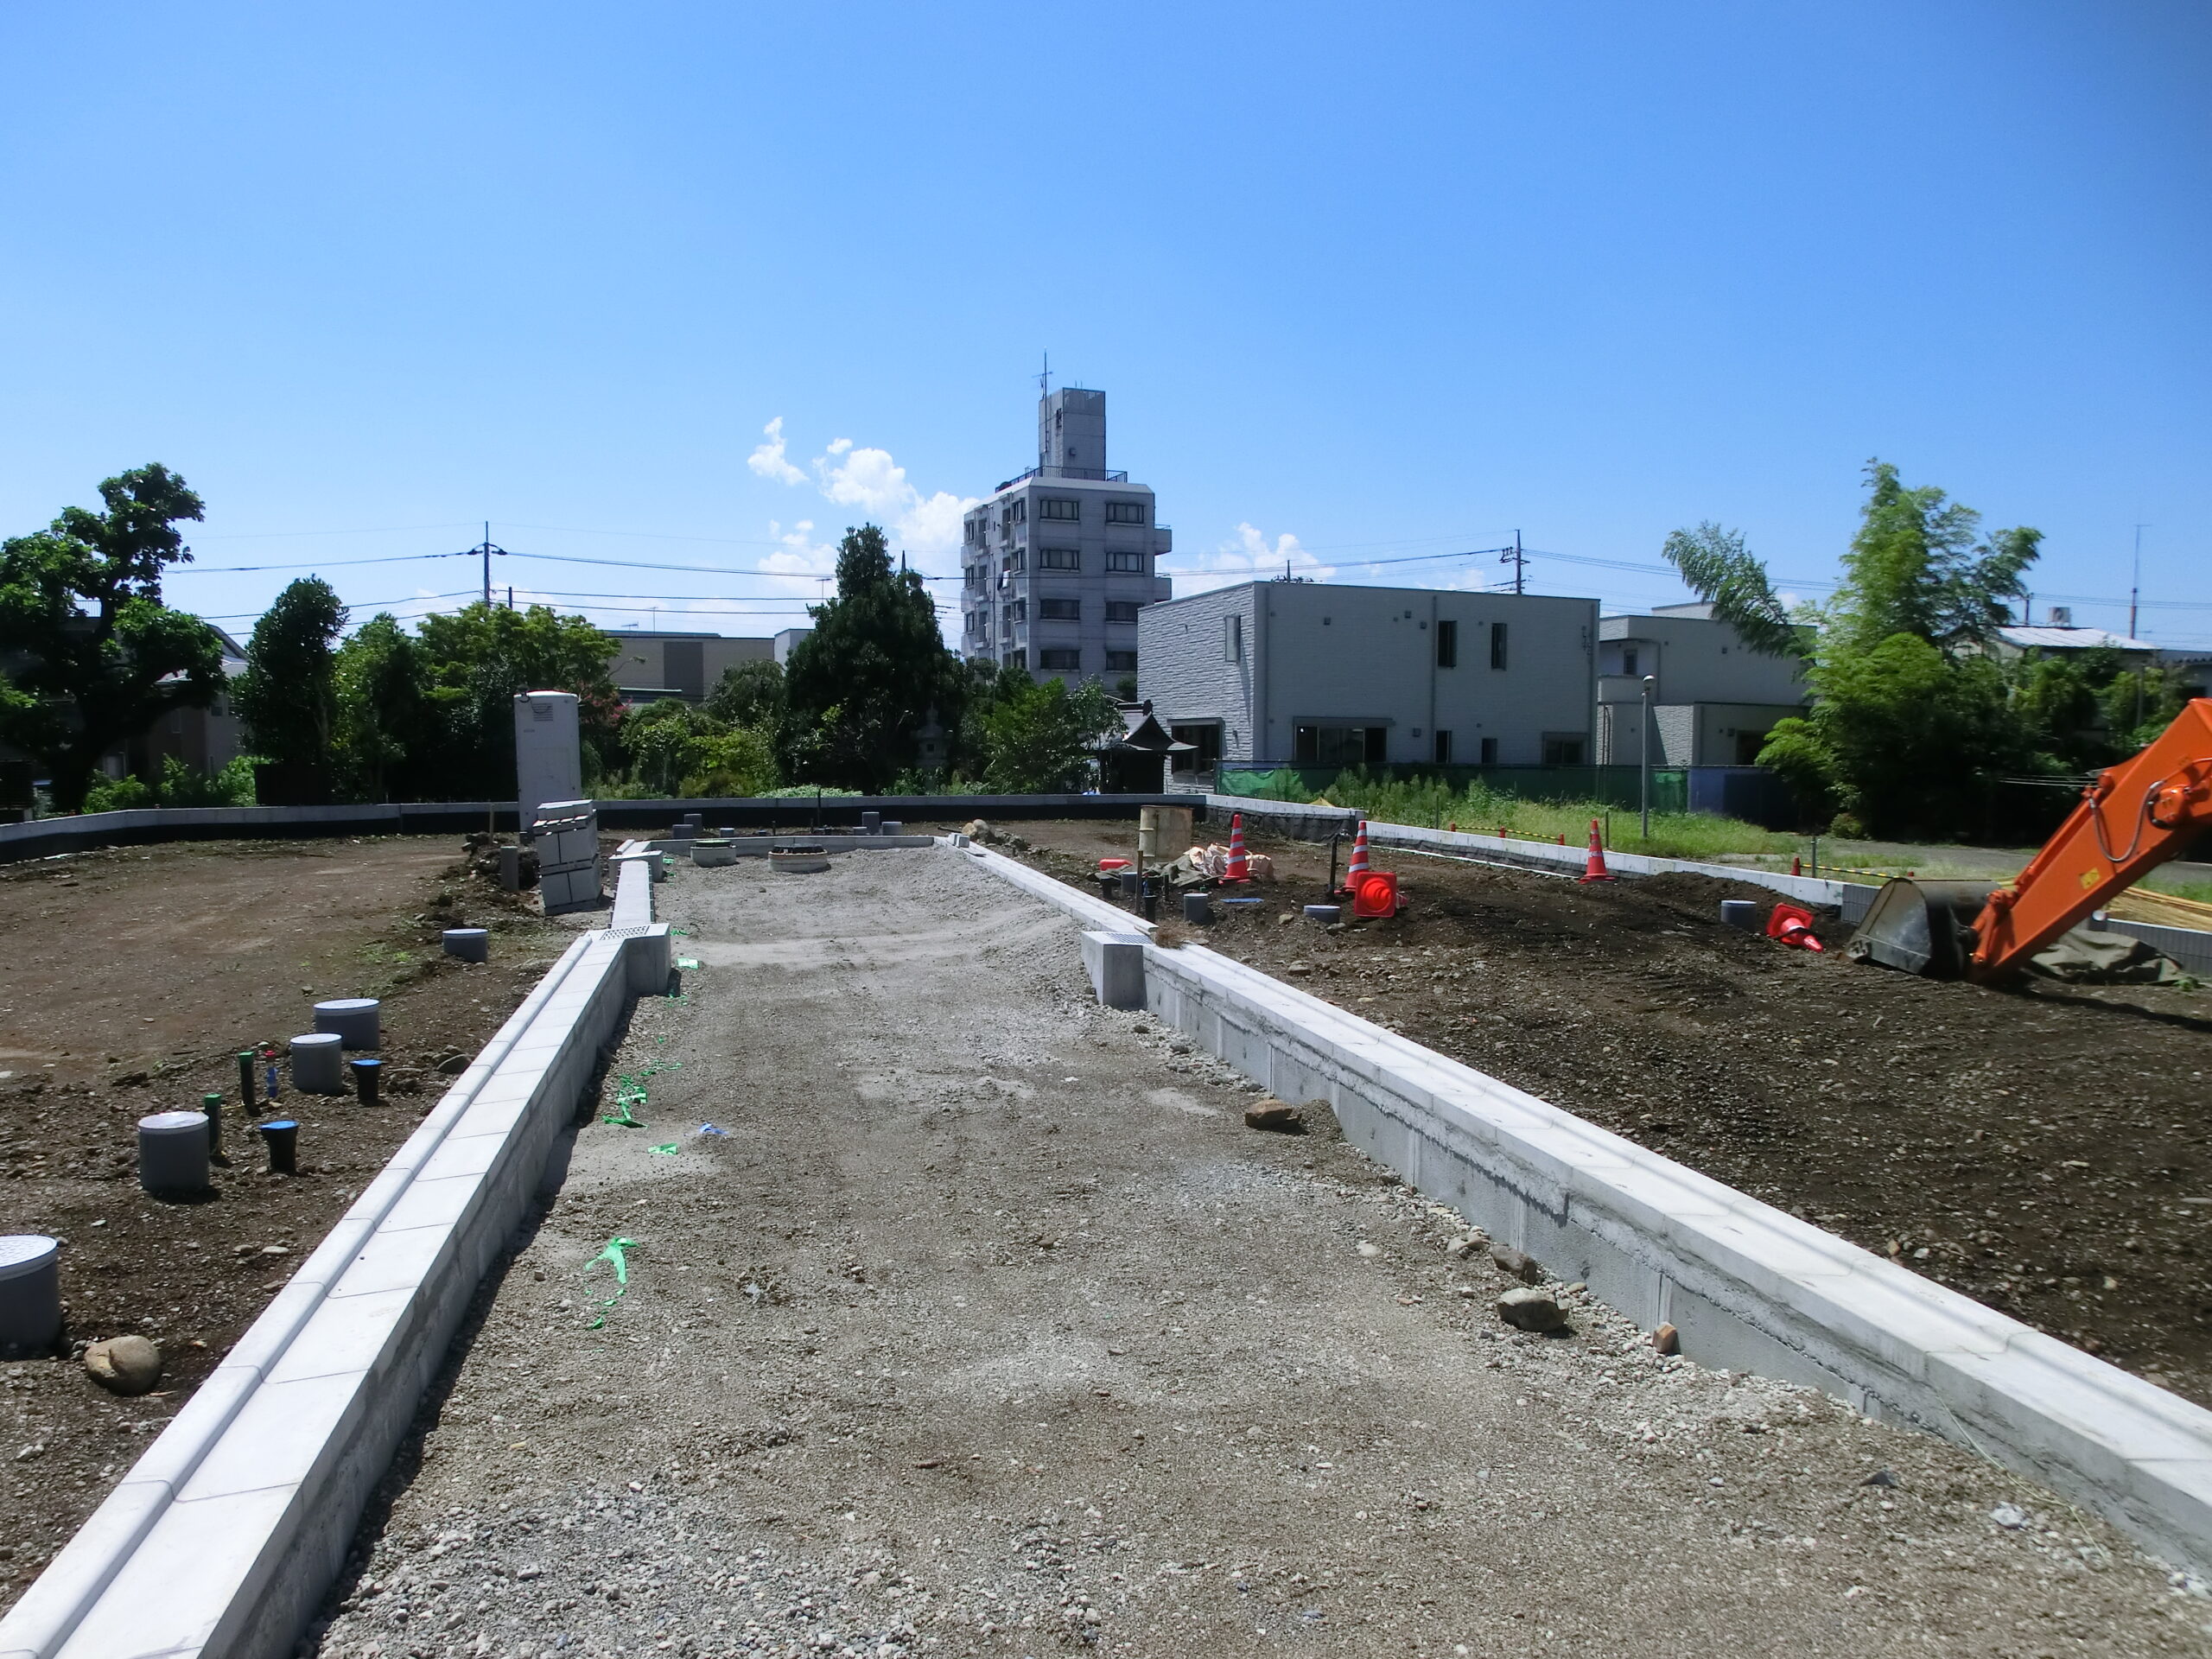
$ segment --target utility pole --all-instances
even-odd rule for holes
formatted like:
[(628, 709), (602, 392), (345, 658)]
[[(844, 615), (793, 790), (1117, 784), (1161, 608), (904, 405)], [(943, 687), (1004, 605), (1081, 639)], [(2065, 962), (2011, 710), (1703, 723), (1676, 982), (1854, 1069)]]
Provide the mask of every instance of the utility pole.
[(1648, 675), (1642, 677), (1641, 687), (1643, 720), (1639, 746), (1640, 777), (1641, 837), (1647, 849), (1649, 838), (1650, 791), (1651, 700), (1656, 685), (1656, 677)]
[(2150, 526), (2145, 524), (2137, 524), (2134, 527), (2134, 551), (2132, 574), (2128, 635), (2131, 639), (2136, 637), (2139, 597), (2139, 586), (2141, 535), (2142, 530)]
[[(493, 543), (489, 537), (489, 527), (487, 520), (484, 525), (484, 539), (480, 544), (466, 550), (480, 556), (481, 562), (481, 601), (488, 609), (493, 602), (493, 587), (490, 572), (490, 559), (494, 555), (507, 556), (507, 550)], [(512, 609), (512, 594), (510, 591), (509, 606)]]
[(1499, 563), (1514, 564), (1515, 569), (1513, 592), (1517, 595), (1524, 594), (1525, 576), (1525, 558), (1522, 547), (1522, 532), (1516, 529), (1513, 549), (1501, 552)]
[[(2134, 550), (2131, 579), (2131, 594), (2128, 635), (2131, 644), (2137, 637), (2140, 563), (2141, 531), (2149, 525), (2139, 523), (2134, 527)], [(2135, 724), (2139, 729), (2144, 720), (2145, 685), (2148, 664), (2139, 664), (2135, 671), (2136, 690)]]

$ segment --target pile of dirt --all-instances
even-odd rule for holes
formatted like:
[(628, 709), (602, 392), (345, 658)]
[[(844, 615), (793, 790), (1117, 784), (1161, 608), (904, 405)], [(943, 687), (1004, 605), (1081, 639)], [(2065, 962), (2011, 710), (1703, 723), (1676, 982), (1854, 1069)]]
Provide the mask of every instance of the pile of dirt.
[[(2212, 995), (2179, 987), (2028, 984), (2007, 990), (1923, 981), (1846, 962), (1833, 924), (1824, 956), (1790, 950), (1719, 923), (1722, 898), (1776, 901), (1768, 889), (1686, 874), (1591, 887), (1533, 872), (1387, 851), (1375, 863), (1397, 872), (1411, 902), (1400, 918), (1323, 931), (1297, 913), (1324, 897), (1328, 849), (1250, 836), (1275, 855), (1280, 876), (1258, 913), (1225, 914), (1203, 942), (1823, 1227), (2186, 1395), (2212, 1405), (2212, 1134), (2201, 1112), (2212, 1069)], [(1083, 886), (1083, 862), (1116, 826), (1024, 824), (1034, 862)]]
[[(467, 869), (455, 840), (392, 836), (327, 842), (217, 842), (112, 849), (0, 868), (10, 948), (0, 960), (0, 1231), (60, 1237), (67, 1321), (60, 1352), (0, 1368), (7, 1461), (0, 1461), (0, 1609), (9, 1605), (185, 1401), (524, 995), (587, 917), (556, 924)], [(312, 1029), (311, 1002), (349, 995), (382, 997), (385, 1103), (368, 1110), (349, 1098), (285, 1095), (279, 1105), (301, 1122), (298, 1174), (270, 1176), (251, 1120), (237, 1111), (237, 1051)], [(136, 1181), (136, 1120), (153, 1111), (196, 1107), (208, 1091), (226, 1096), (225, 1162), (201, 1202), (156, 1202)], [(162, 1348), (162, 1387), (137, 1399), (107, 1394), (73, 1360), (89, 1341), (143, 1334)], [(493, 931), (492, 962), (465, 965), (442, 954), (440, 931), (465, 924)]]

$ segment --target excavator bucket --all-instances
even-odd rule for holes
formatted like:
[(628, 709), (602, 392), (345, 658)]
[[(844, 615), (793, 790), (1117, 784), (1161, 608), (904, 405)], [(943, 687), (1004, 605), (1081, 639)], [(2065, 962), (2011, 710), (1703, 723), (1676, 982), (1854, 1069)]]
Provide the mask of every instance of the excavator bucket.
[(1986, 881), (1922, 881), (1897, 877), (1884, 884), (1846, 949), (1848, 957), (1930, 977), (1957, 978), (1964, 976), (1974, 946), (1974, 925), (1993, 887)]

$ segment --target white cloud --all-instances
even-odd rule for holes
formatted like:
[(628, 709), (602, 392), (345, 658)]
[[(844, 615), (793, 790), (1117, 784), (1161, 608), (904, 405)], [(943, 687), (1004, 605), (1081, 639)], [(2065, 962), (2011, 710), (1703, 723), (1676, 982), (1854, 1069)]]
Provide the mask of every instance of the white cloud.
[(1198, 569), (1175, 572), (1176, 592), (1180, 598), (1258, 577), (1279, 576), (1284, 574), (1325, 581), (1335, 574), (1334, 567), (1324, 565), (1301, 546), (1296, 535), (1286, 531), (1271, 542), (1258, 528), (1249, 523), (1239, 523), (1233, 537), (1218, 544), (1213, 551), (1197, 555)]
[(747, 466), (757, 474), (789, 486), (805, 482), (806, 474), (787, 459), (785, 441), (782, 432), (783, 420), (780, 415), (769, 422), (763, 430), (768, 441), (755, 448), (748, 458)]
[[(905, 507), (917, 497), (903, 468), (897, 466), (887, 451), (872, 448), (854, 448), (849, 440), (840, 440), (830, 445), (827, 454), (816, 460), (814, 467), (820, 490), (826, 499), (841, 505), (859, 506), (872, 514), (888, 516)], [(830, 465), (830, 456), (842, 457), (836, 465)]]

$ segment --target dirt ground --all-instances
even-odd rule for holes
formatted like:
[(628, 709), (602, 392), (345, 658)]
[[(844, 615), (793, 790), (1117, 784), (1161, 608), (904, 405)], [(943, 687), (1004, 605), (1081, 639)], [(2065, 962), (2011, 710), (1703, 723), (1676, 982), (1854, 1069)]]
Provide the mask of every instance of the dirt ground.
[[(1274, 855), (1279, 877), (1265, 906), (1203, 930), (1205, 943), (1818, 1224), (2209, 1406), (2212, 1387), (2212, 992), (2156, 987), (2082, 988), (2037, 981), (2005, 991), (1923, 980), (1847, 962), (1840, 928), (1816, 957), (1720, 925), (1721, 898), (1775, 899), (1767, 890), (1681, 874), (1602, 886), (1391, 850), (1374, 862), (1398, 873), (1411, 901), (1401, 918), (1326, 931), (1293, 915), (1325, 895), (1328, 849), (1252, 836), (1249, 846)], [(1079, 885), (1099, 855), (1129, 852), (1125, 826), (1066, 823), (1007, 826), (1033, 845), (1030, 860)]]
[(1070, 921), (943, 851), (845, 855), (830, 877), (677, 868), (659, 894), (686, 967), (682, 997), (639, 1003), (613, 1071), (645, 1092), (626, 1128), (607, 1103), (578, 1135), (561, 1193), (491, 1283), (372, 1509), (308, 1646), (327, 1659), (762, 1655), (1333, 1654), (1615, 1654), (1692, 1643), (1700, 1651), (1800, 1655), (2203, 1653), (2211, 1611), (2102, 1527), (1953, 1446), (1868, 1423), (1817, 1395), (1661, 1358), (1624, 1322), (1563, 1287), (1574, 1334), (1553, 1340), (1507, 1332), (1491, 1309), (1506, 1281), (1446, 1248), (1464, 1230), (1328, 1134), (1263, 1135), (1242, 1125), (1252, 1087), (1151, 1020), (1095, 1006)]
[[(60, 1237), (67, 1319), (63, 1353), (0, 1367), (0, 1606), (4, 1610), (126, 1470), (442, 1093), (445, 1080), (504, 1020), (581, 922), (550, 923), (464, 869), (458, 837), (205, 843), (114, 849), (0, 868), (7, 950), (0, 955), (0, 1231)], [(301, 1121), (298, 1175), (272, 1176), (238, 1096), (235, 1052), (312, 1029), (311, 1002), (350, 995), (382, 997), (387, 1103), (373, 1111), (341, 1098), (284, 1094), (279, 1107)], [(207, 1091), (225, 1094), (226, 1156), (204, 1202), (156, 1201), (136, 1181), (136, 1122), (149, 1112), (197, 1107)], [(95, 1385), (69, 1354), (87, 1341), (131, 1332), (162, 1345), (166, 1376), (156, 1394), (118, 1399)], [(492, 962), (466, 966), (442, 955), (439, 930), (464, 923), (493, 929)]]

